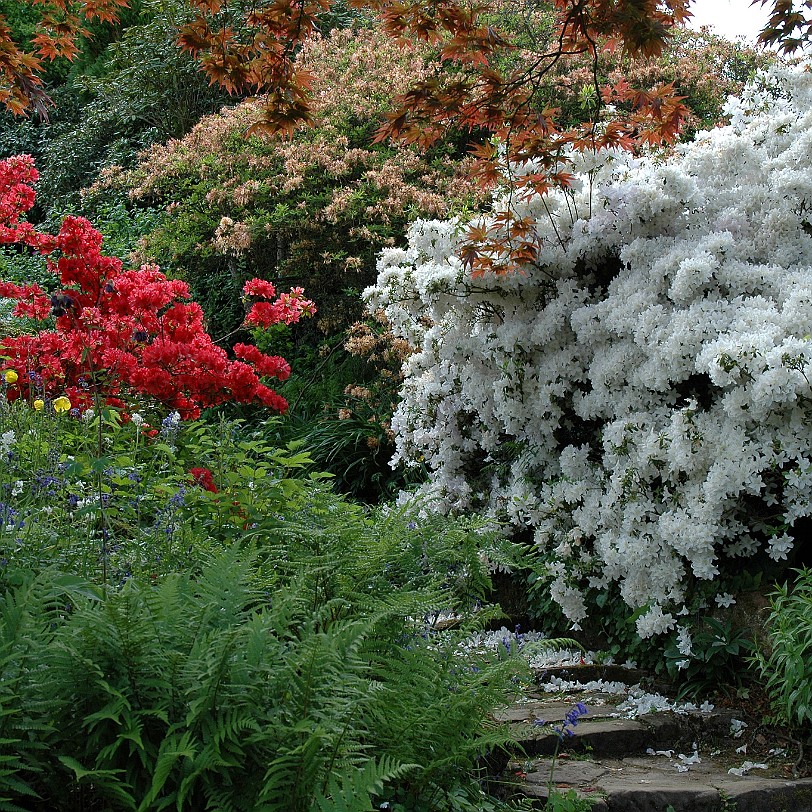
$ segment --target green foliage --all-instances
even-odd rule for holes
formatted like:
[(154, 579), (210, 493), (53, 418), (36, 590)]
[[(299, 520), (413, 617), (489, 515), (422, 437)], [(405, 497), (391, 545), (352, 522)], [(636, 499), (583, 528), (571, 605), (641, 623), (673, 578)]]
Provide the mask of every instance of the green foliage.
[(344, 29), (359, 26), (370, 25), (374, 19), (369, 10), (351, 7), (347, 0), (338, 0), (331, 6), (330, 10), (319, 15), (318, 22), (319, 32), (324, 36), (328, 36), (333, 29)]
[(688, 658), (679, 651), (674, 640), (664, 651), (665, 665), (668, 674), (679, 688), (679, 698), (705, 696), (734, 687), (740, 687), (746, 673), (745, 664), (746, 655), (754, 648), (750, 630), (736, 626), (731, 620), (724, 620), (714, 617), (702, 618), (692, 631), (691, 638), (692, 653)]
[(388, 465), (394, 451), (394, 442), (387, 424), (389, 414), (371, 403), (362, 411), (357, 408), (326, 411), (316, 421), (303, 423), (300, 437), (319, 468), (333, 474), (335, 487), (340, 491), (356, 499), (373, 504), (396, 496), (399, 491), (423, 480), (422, 471), (395, 471)]
[(104, 100), (88, 100), (74, 85), (66, 84), (51, 93), (57, 106), (47, 122), (26, 119), (14, 120), (7, 113), (0, 129), (0, 148), (4, 157), (12, 154), (25, 153), (34, 155), (40, 174), (38, 189), (39, 205), (34, 209), (34, 220), (43, 221), (47, 217), (58, 222), (66, 212), (81, 213), (80, 189), (96, 181), (101, 170), (111, 164), (132, 164), (138, 152), (155, 142), (159, 136), (158, 130), (132, 126), (117, 119)]
[(556, 790), (551, 791), (545, 807), (548, 812), (591, 812), (594, 804), (590, 798), (579, 796), (575, 790), (571, 789), (564, 792)]
[[(305, 359), (300, 355), (284, 390), (290, 404), (290, 413), (286, 434), (303, 442), (319, 469), (332, 474), (334, 487), (341, 492), (369, 504), (379, 503), (424, 480), (426, 471), (419, 467), (393, 469), (389, 464), (394, 451), (394, 434), (391, 427), (391, 417), (398, 399), (402, 365), (412, 349), (374, 318), (353, 324), (346, 336), (330, 345), (325, 342), (317, 353)], [(287, 357), (292, 356), (292, 346), (283, 344), (277, 334), (270, 346)], [(254, 335), (257, 346), (263, 346), (262, 337)]]
[[(495, 616), (482, 605), (491, 589), (488, 567), (515, 562), (519, 550), (481, 521), (419, 517), (419, 507), (368, 511), (331, 493), (300, 446), (274, 447), (260, 433), (230, 421), (175, 426), (142, 406), (136, 422), (122, 423), (113, 409), (84, 421), (18, 402), (0, 407), (0, 762), (0, 808), (145, 810), (184, 809), (370, 810), (389, 800), (392, 809), (466, 810), (499, 808), (483, 797), (475, 772), (483, 753), (505, 745), (509, 731), (489, 721), (490, 710), (508, 698), (525, 666), (507, 652), (489, 657), (466, 648), (469, 632)], [(208, 467), (218, 492), (194, 485), (189, 468)]]
[[(506, 733), (486, 724), (486, 714), (502, 697), (517, 666), (514, 660), (490, 664), (458, 648), (454, 639), (439, 640), (408, 619), (426, 607), (431, 595), (400, 589), (377, 592), (370, 581), (352, 583), (358, 562), (332, 545), (332, 564), (342, 569), (344, 593), (309, 589), (322, 576), (293, 566), (281, 577), (261, 561), (268, 553), (257, 544), (251, 553), (234, 547), (214, 557), (196, 578), (178, 572), (146, 585), (134, 580), (103, 597), (92, 586), (48, 570), (7, 591), (0, 601), (4, 683), (14, 703), (3, 716), (4, 790), (12, 803), (36, 792), (50, 809), (70, 810), (101, 803), (108, 809), (192, 809), (370, 810), (373, 796), (408, 797), (437, 810), (449, 808), (443, 797), (485, 749), (504, 744)], [(28, 719), (24, 740), (14, 717)], [(363, 585), (363, 603), (348, 600)]]
[(77, 86), (96, 100), (87, 112), (114, 122), (121, 127), (145, 128), (155, 132), (155, 140), (182, 137), (205, 114), (211, 112), (228, 101), (228, 96), (221, 90), (211, 87), (193, 59), (176, 44), (179, 28), (192, 16), (188, 5), (178, 0), (142, 0), (140, 18), (124, 30), (119, 39), (110, 43), (93, 72), (77, 78)]
[(115, 256), (126, 262), (131, 253), (135, 250), (138, 240), (157, 226), (164, 218), (164, 213), (151, 208), (139, 208), (129, 209), (120, 201), (111, 201), (107, 204), (97, 206), (94, 213), (93, 225), (102, 233), (104, 238), (103, 249), (106, 255)]
[[(0, 435), (10, 430), (15, 438), (0, 470), (0, 492), (4, 493), (3, 506), (14, 519), (0, 523), (0, 554), (11, 567), (38, 569), (44, 560), (88, 578), (116, 584), (136, 574), (151, 578), (155, 573), (194, 568), (212, 551), (241, 536), (247, 523), (307, 501), (319, 479), (294, 479), (292, 475), (310, 461), (293, 448), (279, 448), (241, 431), (238, 424), (189, 424), (159, 433), (148, 424), (161, 425), (162, 416), (143, 409), (145, 424), (140, 431), (135, 423), (122, 423), (115, 410), (105, 410), (88, 421), (55, 414), (49, 404), (40, 412), (18, 401), (0, 410)], [(194, 485), (189, 470), (194, 467), (210, 467), (222, 493), (215, 494)]]
[(768, 617), (769, 641), (766, 646), (756, 651), (753, 660), (766, 680), (765, 687), (771, 699), (776, 718), (791, 727), (808, 728), (812, 720), (812, 616), (812, 570), (805, 568), (794, 571), (794, 583), (787, 582), (777, 586), (771, 597), (770, 613)]
[(0, 810), (26, 809), (21, 804), (39, 796), (34, 788), (38, 774), (42, 772), (42, 757), (46, 746), (43, 741), (53, 732), (53, 727), (47, 720), (47, 704), (27, 692), (26, 672), (34, 665), (35, 652), (48, 644), (47, 622), (59, 620), (60, 610), (65, 604), (67, 590), (60, 587), (59, 578), (45, 584), (21, 574), (16, 590), (0, 599)]

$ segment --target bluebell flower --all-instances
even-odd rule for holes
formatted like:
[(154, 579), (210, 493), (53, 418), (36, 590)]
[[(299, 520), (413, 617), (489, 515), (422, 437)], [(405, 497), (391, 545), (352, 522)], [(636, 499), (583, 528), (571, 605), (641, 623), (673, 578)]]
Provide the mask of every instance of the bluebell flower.
[(42, 473), (35, 476), (34, 481), (34, 489), (35, 493), (42, 493), (44, 492), (50, 495), (56, 495), (57, 491), (53, 486), (61, 485), (62, 480), (50, 474), (42, 474)]
[(580, 718), (588, 713), (586, 705), (582, 702), (578, 702), (566, 715), (562, 724), (554, 728), (554, 731), (562, 742), (566, 737), (571, 737), (575, 735), (574, 729), (577, 725)]
[(161, 435), (165, 437), (173, 437), (179, 429), (181, 421), (179, 412), (174, 411), (162, 420), (162, 427), (160, 431)]
[(4, 527), (19, 529), (24, 526), (24, 520), (20, 519), (18, 511), (8, 504), (0, 502), (0, 530)]

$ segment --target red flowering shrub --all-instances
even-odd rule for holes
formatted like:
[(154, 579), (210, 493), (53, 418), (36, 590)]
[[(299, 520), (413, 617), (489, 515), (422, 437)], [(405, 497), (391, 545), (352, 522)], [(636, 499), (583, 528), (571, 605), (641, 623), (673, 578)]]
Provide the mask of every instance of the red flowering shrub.
[[(264, 377), (287, 378), (291, 369), (284, 359), (263, 354), (257, 348), (242, 344), (235, 347), (235, 361), (207, 335), (202, 308), (191, 300), (187, 284), (166, 278), (155, 265), (143, 265), (137, 270), (124, 270), (120, 259), (101, 254), (102, 236), (84, 217), (66, 217), (57, 236), (42, 234), (19, 218), (33, 206), (37, 172), (30, 156), (17, 156), (0, 162), (0, 244), (28, 245), (48, 257), (48, 268), (59, 277), (63, 290), (50, 296), (38, 285), (21, 285), (0, 281), (0, 297), (18, 300), (12, 315), (40, 320), (55, 316), (55, 327), (35, 334), (0, 339), (0, 355), (9, 359), (3, 363), (17, 372), (19, 380), (7, 390), (7, 398), (29, 397), (35, 381), (38, 395), (66, 394), (75, 407), (86, 408), (100, 395), (106, 403), (122, 406), (121, 396), (132, 392), (151, 397), (188, 418), (198, 417), (201, 409), (228, 401), (243, 403), (259, 402), (281, 413), (288, 408), (285, 400), (260, 380)], [(301, 287), (277, 297), (272, 284), (251, 279), (243, 292), (267, 300), (255, 303), (248, 316), (253, 326), (268, 326), (282, 321), (289, 324), (316, 311), (312, 302), (304, 298)]]

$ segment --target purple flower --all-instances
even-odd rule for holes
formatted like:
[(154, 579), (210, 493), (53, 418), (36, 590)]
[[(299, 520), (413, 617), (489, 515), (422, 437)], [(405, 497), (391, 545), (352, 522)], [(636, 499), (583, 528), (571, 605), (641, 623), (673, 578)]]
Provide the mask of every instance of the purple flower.
[(565, 738), (575, 736), (574, 729), (577, 725), (580, 718), (589, 712), (586, 706), (583, 702), (579, 702), (566, 714), (562, 725), (554, 727), (554, 731), (562, 742)]

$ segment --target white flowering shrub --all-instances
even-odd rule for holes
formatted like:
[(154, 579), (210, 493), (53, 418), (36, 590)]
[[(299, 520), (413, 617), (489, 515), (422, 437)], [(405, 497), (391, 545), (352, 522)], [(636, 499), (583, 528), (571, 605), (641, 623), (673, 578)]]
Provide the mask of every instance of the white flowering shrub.
[(406, 249), (386, 249), (380, 257), (378, 283), (364, 293), (370, 307), (383, 308), (396, 330), (420, 350), (407, 361), (402, 400), (393, 422), (398, 444), (395, 462), (425, 461), (432, 475), (427, 490), (448, 510), (482, 509), (531, 529), (549, 564), (551, 594), (574, 624), (586, 616), (585, 593), (617, 583), (628, 606), (641, 609), (636, 631), (643, 637), (672, 630), (694, 583), (712, 580), (756, 553), (783, 561), (793, 548), (793, 523), (812, 512), (812, 74), (807, 67), (772, 69), (727, 106), (731, 125), (703, 133), (667, 158), (634, 159), (624, 154), (575, 157), (578, 176), (572, 191), (524, 201), (496, 199), (495, 213), (509, 205), (535, 220), (543, 261), (510, 274), (471, 279), (455, 254), (461, 231), (456, 221), (415, 223)]

